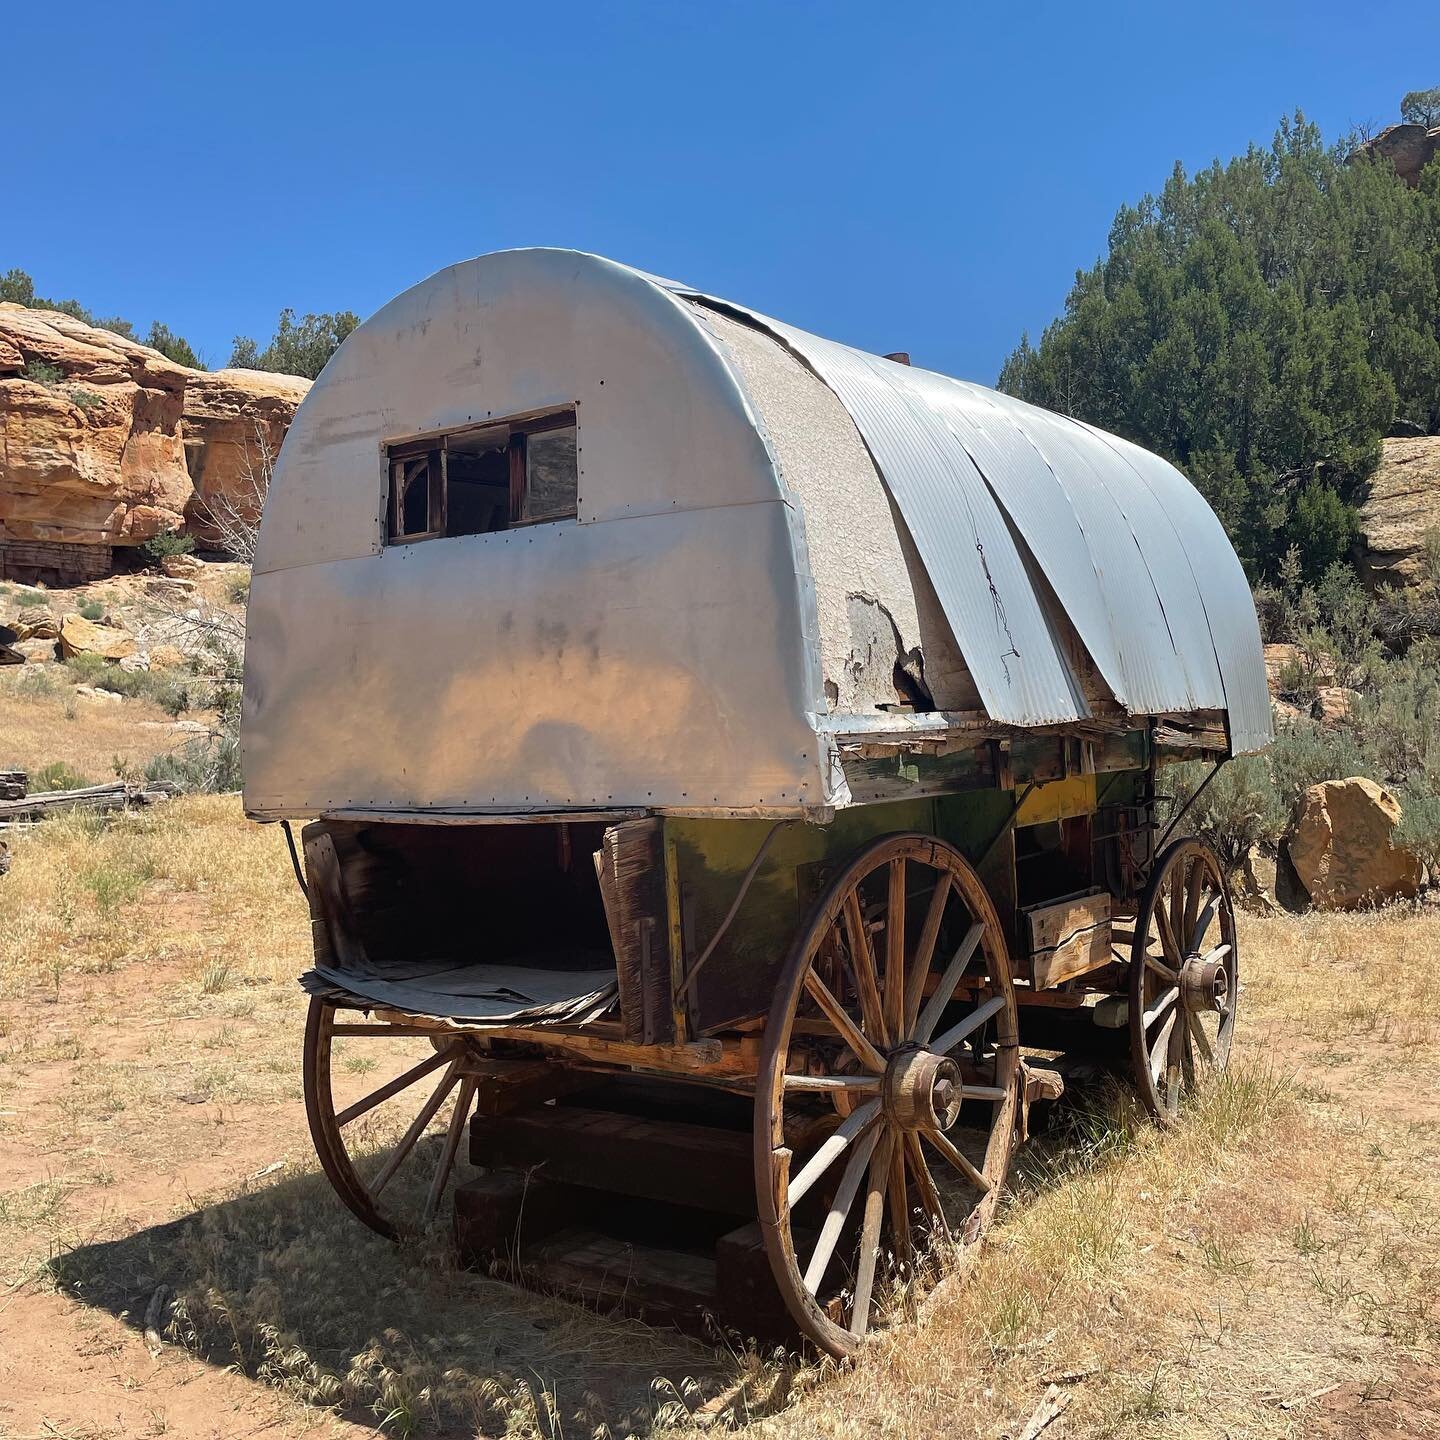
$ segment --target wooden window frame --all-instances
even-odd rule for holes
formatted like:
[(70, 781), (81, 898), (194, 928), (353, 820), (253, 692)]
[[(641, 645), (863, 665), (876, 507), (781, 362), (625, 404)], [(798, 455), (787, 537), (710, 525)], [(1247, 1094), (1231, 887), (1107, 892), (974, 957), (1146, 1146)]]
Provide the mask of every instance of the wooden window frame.
[[(387, 531), (384, 542), (386, 547), (448, 537), (446, 528), (448, 517), (448, 457), (452, 442), (483, 440), (505, 449), (509, 467), (509, 511), (506, 529), (516, 529), (578, 518), (578, 410), (571, 407), (541, 415), (474, 424), (386, 445), (387, 507)], [(527, 489), (528, 436), (566, 428), (575, 428), (577, 451), (577, 507), (562, 514), (524, 518)], [(404, 464), (422, 456), (431, 463), (428, 525), (424, 533), (402, 534), (404, 488), (397, 481), (397, 473)]]

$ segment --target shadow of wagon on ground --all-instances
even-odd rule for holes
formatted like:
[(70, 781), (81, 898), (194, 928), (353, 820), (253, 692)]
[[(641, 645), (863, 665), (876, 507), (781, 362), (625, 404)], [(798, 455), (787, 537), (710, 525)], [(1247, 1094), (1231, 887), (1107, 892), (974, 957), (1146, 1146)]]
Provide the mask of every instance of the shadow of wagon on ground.
[(154, 1322), (163, 1337), (217, 1366), (235, 1369), (305, 1403), (326, 1406), (372, 1424), (377, 1416), (397, 1433), (513, 1433), (516, 1426), (555, 1435), (591, 1435), (603, 1422), (616, 1434), (645, 1433), (723, 1391), (758, 1361), (737, 1347), (711, 1345), (635, 1321), (600, 1316), (562, 1299), (527, 1293), (487, 1276), (456, 1269), (446, 1226), (399, 1248), (365, 1230), (340, 1206), (321, 1175), (303, 1173), (257, 1182), (251, 1191), (121, 1239), (77, 1246), (50, 1261), (50, 1274), (61, 1291), (140, 1330)]

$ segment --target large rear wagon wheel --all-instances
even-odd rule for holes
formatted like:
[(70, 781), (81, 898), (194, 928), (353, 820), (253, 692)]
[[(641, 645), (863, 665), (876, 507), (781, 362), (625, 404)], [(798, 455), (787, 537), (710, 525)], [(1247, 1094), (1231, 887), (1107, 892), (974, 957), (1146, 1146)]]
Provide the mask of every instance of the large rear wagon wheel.
[(366, 1019), (360, 1011), (344, 1009), (327, 1000), (312, 997), (305, 1030), (303, 1080), (309, 1129), (323, 1169), (342, 1202), (372, 1230), (395, 1241), (420, 1233), (437, 1217), (456, 1168), (475, 1091), (473, 1041), (459, 1033), (429, 1035), (413, 1027)]
[(759, 1215), (772, 1270), (791, 1315), (805, 1336), (833, 1356), (849, 1356), (884, 1312), (888, 1287), (911, 1278), (932, 1240), (967, 1244), (979, 1238), (995, 1210), (1014, 1146), (1020, 1079), (1016, 1004), (1008, 954), (998, 916), (976, 873), (957, 850), (925, 834), (884, 836), (860, 852), (819, 899), (786, 964), (766, 1030), (756, 1096), (755, 1163)]
[(1197, 838), (1173, 841), (1157, 858), (1138, 908), (1130, 965), (1128, 1012), (1135, 1084), (1142, 1103), (1161, 1124), (1174, 1124), (1183, 1103), (1213, 1074), (1226, 1068), (1231, 1053), (1238, 1000), (1238, 956), (1233, 905), (1220, 863), (1212, 848)]

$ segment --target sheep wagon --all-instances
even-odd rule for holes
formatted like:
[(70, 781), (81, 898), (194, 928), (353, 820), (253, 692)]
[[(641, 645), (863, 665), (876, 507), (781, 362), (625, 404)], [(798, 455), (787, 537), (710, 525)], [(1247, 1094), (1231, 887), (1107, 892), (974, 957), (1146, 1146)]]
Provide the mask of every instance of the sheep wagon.
[(299, 821), (314, 944), (303, 1080), (315, 1147), (340, 1198), (369, 1227), (398, 1238), (452, 1210), (460, 1248), (514, 1277), (679, 1318), (704, 1310), (752, 1331), (787, 1322), (833, 1355), (850, 1353), (928, 1257), (976, 1240), (992, 1214), (1033, 1098), (1059, 1093), (1059, 1072), (1036, 1061), (1126, 1031), (1138, 1095), (1162, 1122), (1231, 1050), (1239, 974), (1231, 901), (1214, 854), (1193, 838), (1166, 843), (1156, 805), (1156, 768), (1176, 758), (1223, 760), (1268, 743), (1270, 717), (1256, 616), (1242, 569), (1212, 511), (1174, 467), (1123, 439), (987, 390), (812, 336), (737, 305), (587, 254), (535, 248), (456, 264), (396, 298), (348, 338), (306, 398), (285, 441), (265, 506), (251, 592), (243, 725), (246, 812), (260, 821)]

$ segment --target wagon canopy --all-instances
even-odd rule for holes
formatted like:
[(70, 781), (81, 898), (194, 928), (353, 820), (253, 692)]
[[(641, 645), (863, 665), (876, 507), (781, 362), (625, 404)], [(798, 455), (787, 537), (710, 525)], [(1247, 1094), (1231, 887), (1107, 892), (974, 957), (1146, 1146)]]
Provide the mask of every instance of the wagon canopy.
[(822, 339), (695, 290), (577, 251), (523, 250), (485, 256), (446, 269), (393, 300), (349, 337), (309, 393), (289, 432), (269, 490), (252, 585), (242, 741), (247, 809), (260, 816), (439, 811), (465, 815), (621, 807), (793, 811), (849, 802), (834, 738), (920, 710), (930, 719), (1039, 728), (1159, 715), (1225, 720), (1233, 753), (1264, 746), (1271, 727), (1258, 628), (1246, 577), (1216, 517), (1179, 470), (1129, 442), (986, 389)]
[(1257, 620), (1247, 578), (1217, 517), (1182, 472), (1156, 455), (1103, 430), (979, 386), (845, 346), (670, 281), (666, 288), (742, 317), (778, 340), (832, 390), (854, 422), (911, 536), (986, 710), (993, 719), (1030, 727), (1088, 718), (1083, 658), (1067, 642), (1056, 601), (1118, 705), (1137, 715), (1227, 710), (1234, 754), (1268, 745), (1273, 732)]

